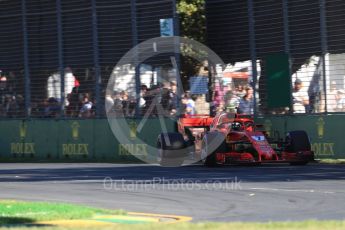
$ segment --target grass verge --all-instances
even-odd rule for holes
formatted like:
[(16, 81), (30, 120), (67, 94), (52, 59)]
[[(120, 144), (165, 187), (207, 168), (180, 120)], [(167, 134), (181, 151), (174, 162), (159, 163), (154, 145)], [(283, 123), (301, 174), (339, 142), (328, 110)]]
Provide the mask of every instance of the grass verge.
[(36, 202), (24, 202), (20, 201), (0, 200), (0, 225), (7, 225), (29, 223), (34, 223), (39, 221), (60, 220), (83, 219), (90, 218), (97, 214), (106, 215), (110, 214), (117, 215), (125, 215), (126, 213), (120, 210), (109, 210), (93, 208), (82, 206), (67, 204), (56, 203)]
[[(167, 224), (162, 223), (154, 224), (132, 224), (128, 225), (118, 224), (113, 227), (107, 227), (101, 229), (103, 230), (162, 230), (160, 229), (169, 230), (227, 230), (231, 229), (242, 230), (273, 230), (277, 229), (281, 230), (345, 230), (345, 221), (303, 221), (301, 222), (280, 222), (258, 223), (194, 223), (189, 223)], [(55, 227), (31, 227), (30, 230), (67, 230), (78, 229), (75, 227), (71, 228)], [(87, 228), (84, 227), (79, 229), (94, 230), (98, 230), (100, 229), (95, 227)], [(11, 228), (11, 230), (23, 230), (27, 228)]]
[(345, 159), (319, 159), (318, 161), (319, 163), (330, 164), (345, 164)]

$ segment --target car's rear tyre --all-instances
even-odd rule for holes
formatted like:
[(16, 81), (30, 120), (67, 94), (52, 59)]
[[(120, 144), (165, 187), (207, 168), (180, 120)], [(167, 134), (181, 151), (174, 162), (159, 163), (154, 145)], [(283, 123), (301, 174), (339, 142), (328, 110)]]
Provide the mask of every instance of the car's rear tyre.
[(158, 152), (157, 161), (161, 166), (168, 167), (178, 167), (182, 165), (186, 156), (186, 154), (188, 150), (187, 145), (183, 137), (180, 133), (163, 133), (158, 136), (157, 144)]
[(294, 131), (288, 132), (286, 138), (286, 142), (288, 143), (286, 147), (286, 151), (291, 152), (310, 151), (311, 151), (311, 145), (308, 134), (305, 131), (299, 130), (298, 131)]
[(219, 153), (225, 153), (227, 149), (227, 147), (224, 134), (219, 132), (210, 132), (205, 135), (202, 142), (202, 151), (201, 155), (202, 161), (204, 165), (210, 167), (214, 167), (219, 166), (218, 161), (217, 163), (217, 158), (216, 154)]
[[(305, 131), (301, 130), (296, 130), (298, 131), (292, 131), (287, 133), (286, 140), (287, 144), (286, 149), (287, 152), (293, 152), (295, 153), (307, 151), (311, 151), (311, 145), (310, 140), (308, 135)], [(290, 165), (296, 165), (294, 166), (300, 165), (304, 165), (308, 164), (309, 160), (302, 159), (301, 161), (290, 162)]]

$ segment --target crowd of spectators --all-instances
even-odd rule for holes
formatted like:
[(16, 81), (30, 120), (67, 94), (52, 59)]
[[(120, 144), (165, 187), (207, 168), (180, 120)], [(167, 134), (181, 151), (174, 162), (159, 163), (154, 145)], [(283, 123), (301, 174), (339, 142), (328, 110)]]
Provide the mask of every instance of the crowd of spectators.
[[(112, 95), (106, 95), (106, 105), (108, 115), (119, 117), (119, 116), (132, 117), (136, 115), (143, 116), (155, 116), (159, 115), (168, 116), (172, 116), (178, 113), (179, 108), (183, 113), (191, 115), (196, 114), (195, 105), (194, 101), (196, 97), (191, 95), (187, 92), (179, 97), (177, 91), (177, 84), (174, 80), (169, 82), (161, 83), (149, 87), (146, 85), (141, 85), (140, 90), (140, 94), (138, 99), (134, 96), (128, 95), (128, 92), (124, 91), (119, 92), (115, 91)], [(140, 105), (137, 107), (137, 102)]]
[[(60, 92), (61, 88), (60, 83), (55, 81), (51, 82), (51, 77), (48, 78), (48, 86), (47, 88), (49, 97), (40, 102), (36, 103), (32, 105), (33, 109), (32, 113), (35, 117), (48, 118), (70, 117), (71, 118), (92, 118), (96, 116), (96, 106), (98, 105), (92, 96), (92, 92), (87, 90), (82, 86), (77, 78), (73, 74), (71, 68), (65, 68), (65, 84), (67, 79), (66, 76), (69, 76), (68, 81), (68, 87), (65, 87), (65, 97), (63, 101), (62, 101)], [(59, 73), (57, 79), (61, 79)]]
[[(313, 108), (315, 107), (315, 102), (308, 93), (304, 87), (303, 81), (296, 79), (294, 83), (292, 98), (293, 98), (293, 113), (308, 113), (315, 112)], [(336, 81), (330, 81), (330, 89), (327, 95), (327, 112), (345, 112), (345, 90), (338, 89)], [(325, 107), (323, 98), (321, 98), (321, 103)], [(325, 108), (322, 108), (319, 112), (325, 111)]]
[[(50, 97), (31, 102), (29, 111), (25, 110), (25, 100), (23, 95), (18, 93), (10, 82), (9, 77), (3, 74), (0, 69), (0, 117), (17, 118), (25, 117), (28, 112), (34, 117), (47, 118), (57, 118), (61, 117), (80, 118), (94, 118), (99, 110), (101, 116), (109, 115), (113, 115), (117, 117), (154, 116), (160, 115), (167, 116), (172, 116), (179, 114), (194, 115), (199, 113), (196, 104), (199, 95), (194, 95), (187, 91), (179, 96), (176, 81), (165, 82), (149, 86), (141, 84), (139, 98), (134, 92), (120, 91), (115, 91), (111, 94), (106, 95), (101, 101), (96, 101), (94, 96), (92, 90), (84, 90), (76, 77), (72, 90), (66, 94), (63, 102), (60, 98)], [(254, 111), (254, 93), (252, 87), (248, 84), (224, 84), (221, 82), (216, 82), (212, 97), (211, 108), (211, 115), (224, 111), (242, 114), (248, 114), (252, 115)], [(295, 79), (292, 94), (293, 103), (292, 105), (293, 113), (307, 113), (312, 110), (313, 102), (300, 79)], [(338, 89), (335, 81), (330, 82), (330, 90), (327, 96), (327, 112), (345, 112), (345, 91)], [(106, 104), (107, 112), (104, 106), (104, 99)]]
[(12, 118), (21, 117), (25, 116), (25, 103), (23, 95), (17, 92), (13, 83), (14, 81), (15, 80), (10, 81), (10, 79), (14, 79), (13, 73), (10, 73), (6, 76), (0, 69), (0, 117), (5, 117)]
[(345, 112), (345, 91), (337, 88), (337, 83), (334, 81), (332, 81), (330, 85), (330, 92), (327, 99), (329, 103), (328, 102), (327, 110), (330, 112)]
[(249, 114), (249, 115), (253, 114), (254, 109), (254, 105), (253, 90), (248, 84), (240, 84), (234, 87), (230, 84), (223, 86), (218, 84), (215, 88), (214, 99), (212, 106), (212, 111), (213, 115), (221, 111), (225, 111), (234, 113), (245, 114)]
[(96, 116), (96, 111), (95, 104), (91, 98), (89, 93), (78, 93), (78, 89), (76, 86), (68, 96), (67, 101), (68, 106), (64, 106), (62, 102), (58, 99), (51, 97), (47, 99), (43, 100), (43, 102), (38, 104), (36, 108), (36, 116), (43, 118), (57, 118), (62, 116), (66, 117), (77, 118), (92, 118)]
[[(100, 109), (101, 114), (106, 115), (104, 107), (97, 109), (97, 106), (103, 105), (105, 100), (108, 115), (113, 115), (117, 117), (152, 116), (162, 115), (167, 116), (173, 116), (179, 114), (194, 115), (198, 113), (195, 103), (199, 95), (194, 95), (187, 91), (178, 96), (177, 81), (165, 82), (150, 86), (145, 85), (141, 85), (139, 98), (125, 91), (115, 91), (110, 95), (106, 95), (101, 102), (97, 102), (94, 97), (91, 90), (85, 90), (75, 77), (75, 82), (71, 92), (67, 92), (63, 102), (60, 98), (51, 96), (45, 99), (35, 98), (30, 104), (30, 112), (32, 117), (47, 118), (57, 118), (61, 117), (74, 118), (91, 118), (96, 117), (96, 110)], [(213, 112), (216, 112), (225, 110), (233, 112), (248, 113), (252, 113), (253, 106), (252, 93), (250, 87), (240, 85), (233, 90), (230, 87), (216, 90), (214, 96), (214, 103), (212, 104)], [(7, 78), (0, 72), (0, 117), (25, 117), (26, 113), (24, 97), (20, 94), (15, 94), (8, 83)], [(57, 91), (61, 87), (57, 87)]]

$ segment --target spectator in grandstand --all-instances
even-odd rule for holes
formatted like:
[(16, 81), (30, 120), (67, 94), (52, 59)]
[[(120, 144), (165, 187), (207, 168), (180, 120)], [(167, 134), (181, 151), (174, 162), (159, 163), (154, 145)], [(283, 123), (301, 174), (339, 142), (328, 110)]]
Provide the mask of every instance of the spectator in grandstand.
[(17, 110), (15, 116), (18, 117), (24, 117), (25, 115), (25, 100), (23, 96), (24, 95), (18, 94), (17, 94), (15, 98), (16, 102), (16, 106)]
[(169, 107), (170, 111), (170, 115), (172, 115), (176, 114), (177, 110), (178, 102), (177, 89), (177, 85), (176, 81), (171, 81), (170, 84), (170, 103)]
[(52, 118), (57, 117), (60, 115), (61, 108), (60, 107), (59, 101), (55, 98), (51, 97), (52, 98), (48, 98), (44, 112), (44, 117), (48, 118)]
[(146, 103), (145, 99), (144, 98), (148, 90), (148, 87), (145, 85), (141, 85), (140, 97), (139, 102), (139, 106), (140, 108), (144, 108)]
[(235, 95), (232, 91), (228, 91), (225, 96), (225, 106), (227, 111), (230, 112), (235, 113), (237, 109), (237, 108), (239, 105), (239, 99), (236, 94)]
[(209, 64), (207, 60), (204, 60), (199, 67), (198, 76), (201, 76), (208, 77), (209, 73), (209, 68), (208, 70)]
[(185, 114), (187, 114), (186, 110), (187, 108), (188, 99), (184, 94), (181, 98), (182, 109), (182, 113)]
[(173, 81), (169, 82), (165, 82), (159, 93), (159, 102), (162, 106), (163, 112), (162, 110), (164, 116), (165, 115), (167, 116), (176, 114), (176, 110), (178, 105), (177, 86), (176, 81)]
[(13, 89), (15, 84), (14, 72), (10, 72), (8, 76), (5, 76), (3, 72), (0, 69), (0, 116), (15, 117), (19, 117), (24, 115), (23, 113), (25, 108), (24, 104), (24, 100), (22, 96), (20, 95), (16, 95), (16, 94)]
[(126, 117), (131, 117), (135, 115), (135, 112), (136, 102), (134, 97), (129, 96), (127, 92), (126, 91), (122, 91), (120, 94), (121, 99), (122, 103), (123, 115)]
[[(60, 101), (62, 97), (61, 92), (61, 83), (62, 85), (61, 78), (62, 80), (60, 71), (57, 71), (47, 78), (47, 90), (48, 98), (54, 97), (55, 98)], [(72, 92), (74, 87), (79, 87), (79, 82), (74, 75), (72, 70), (69, 66), (64, 69), (64, 98), (67, 99), (69, 94)], [(70, 101), (66, 100), (65, 99), (62, 103), (66, 106), (68, 106)]]
[(91, 100), (90, 99), (90, 95), (88, 93), (84, 93), (83, 96), (81, 108), (79, 113), (79, 117), (85, 118), (89, 118), (93, 116), (92, 110), (93, 104)]
[(158, 111), (157, 108), (158, 103), (160, 103), (161, 99), (160, 93), (161, 91), (160, 85), (154, 85), (149, 89), (148, 89), (143, 97), (143, 98), (145, 101), (145, 105), (143, 109), (142, 110), (142, 115), (146, 115), (155, 116), (160, 112), (162, 112), (163, 111)]
[(225, 103), (224, 101), (221, 101), (217, 108), (216, 114), (222, 112), (226, 110)]
[(242, 114), (253, 114), (254, 112), (254, 104), (253, 93), (253, 89), (250, 87), (246, 87), (245, 92), (246, 92), (244, 96), (240, 99), (237, 111), (237, 113)]
[(5, 107), (7, 117), (12, 118), (18, 117), (22, 117), (25, 115), (24, 111), (25, 107), (24, 100), (23, 96), (19, 94), (19, 95), (16, 96), (12, 95), (7, 95), (6, 98), (6, 109)]
[(182, 103), (185, 110), (185, 114), (188, 115), (195, 115), (196, 113), (195, 104), (196, 96), (194, 95), (191, 96), (189, 92), (188, 91), (183, 95), (182, 99)]
[(44, 118), (45, 116), (45, 110), (48, 106), (48, 100), (47, 98), (41, 99), (41, 95), (32, 95), (31, 99), (30, 110), (30, 116), (40, 118)]
[(111, 108), (112, 109), (114, 105), (114, 100), (111, 94), (107, 94), (105, 97), (105, 106), (107, 110), (106, 109), (106, 113), (110, 112)]
[(340, 98), (339, 97), (338, 91), (337, 89), (336, 82), (334, 81), (332, 81), (330, 85), (330, 91), (328, 95), (327, 96), (327, 101), (328, 105), (327, 108), (328, 112), (336, 112), (338, 108), (338, 102)]
[(17, 109), (17, 105), (15, 96), (7, 95), (6, 94), (5, 101), (5, 110), (6, 116), (10, 118), (14, 118), (16, 114)]
[(335, 112), (344, 112), (345, 110), (345, 92), (342, 90), (338, 90), (337, 93), (337, 98), (338, 98), (336, 107)]
[(236, 87), (235, 92), (236, 96), (240, 98), (244, 97), (246, 95), (246, 91), (245, 88), (247, 88), (242, 85), (238, 85), (238, 87)]
[(116, 92), (115, 90), (114, 95), (114, 105), (112, 109), (112, 114), (116, 116), (117, 117), (122, 117), (124, 116), (123, 111), (123, 105), (122, 101), (121, 92)]
[(66, 115), (70, 117), (78, 117), (80, 111), (81, 105), (79, 89), (79, 85), (73, 88), (71, 93), (69, 94), (68, 94), (67, 98), (68, 102), (68, 106), (66, 108)]
[(125, 91), (121, 91), (120, 94), (120, 99), (122, 104), (123, 114), (124, 116), (128, 116), (129, 110), (128, 112), (129, 106), (129, 97), (127, 92)]
[(303, 82), (299, 79), (296, 79), (294, 83), (293, 94), (292, 92), (293, 100), (293, 112), (296, 113), (306, 113), (306, 106), (309, 106), (309, 97), (307, 92), (302, 90), (303, 86)]
[(47, 98), (43, 100), (42, 104), (39, 104), (39, 107), (40, 117), (47, 118), (49, 117), (49, 98)]
[(170, 91), (171, 93), (171, 87), (169, 82), (165, 82), (164, 81), (163, 86), (160, 90), (160, 103), (162, 106), (164, 115), (166, 115), (170, 114), (171, 96)]
[(9, 88), (7, 82), (7, 78), (0, 69), (0, 114), (1, 116), (5, 116), (7, 115), (7, 111), (6, 107), (10, 100), (9, 97), (13, 96), (12, 95), (12, 93)]
[(214, 100), (213, 104), (216, 109), (220, 104), (223, 100), (224, 101), (225, 90), (222, 82), (221, 81), (217, 81), (215, 84), (214, 95)]
[(128, 112), (128, 115), (126, 116), (133, 117), (136, 115), (136, 108), (137, 102), (135, 97), (133, 96), (129, 96)]

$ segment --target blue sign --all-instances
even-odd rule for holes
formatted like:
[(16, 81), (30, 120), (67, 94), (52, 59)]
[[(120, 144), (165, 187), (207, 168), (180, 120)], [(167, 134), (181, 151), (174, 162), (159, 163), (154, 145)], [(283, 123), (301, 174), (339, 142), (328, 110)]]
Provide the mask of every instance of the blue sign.
[(171, 18), (167, 18), (169, 19), (160, 19), (160, 27), (161, 37), (165, 37), (174, 36), (174, 34), (173, 19)]
[(192, 77), (190, 78), (190, 82), (191, 90), (190, 88), (191, 94), (207, 94), (208, 92), (208, 79), (207, 77), (203, 77), (195, 76), (197, 77)]

